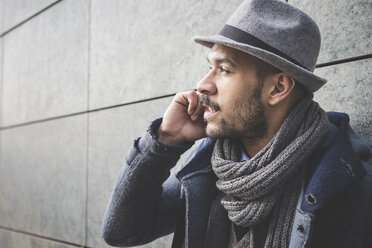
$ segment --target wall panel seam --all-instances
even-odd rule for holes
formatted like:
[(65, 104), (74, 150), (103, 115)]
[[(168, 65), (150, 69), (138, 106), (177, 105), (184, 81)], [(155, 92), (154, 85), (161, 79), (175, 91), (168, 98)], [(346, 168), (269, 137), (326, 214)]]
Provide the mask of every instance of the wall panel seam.
[[(87, 113), (86, 137), (86, 165), (85, 192), (86, 196), (85, 203), (85, 231), (84, 229), (85, 234), (84, 245), (88, 245), (88, 219), (89, 203), (88, 205), (89, 199), (89, 189), (88, 191), (89, 183), (89, 144), (90, 136), (89, 138), (90, 122), (90, 116), (88, 112)], [(89, 0), (88, 5), (88, 52), (87, 73), (87, 86), (86, 90), (87, 98), (87, 104), (86, 108), (89, 112), (90, 93), (89, 88), (90, 90), (90, 74), (91, 52), (91, 0)]]
[[(63, 1), (64, 0), (59, 0), (47, 6), (29, 17), (17, 24), (16, 24), (12, 27), (5, 31), (0, 34), (0, 38), (6, 35), (24, 24), (37, 16), (55, 5)], [(5, 7), (2, 8), (5, 9)], [(4, 13), (4, 10), (3, 11)], [(3, 19), (4, 21), (4, 18)]]
[(59, 119), (71, 117), (79, 115), (88, 114), (94, 112), (110, 109), (115, 108), (136, 104), (165, 98), (170, 97), (175, 95), (177, 93), (174, 93), (162, 96), (145, 99), (140, 100), (126, 103), (109, 106), (100, 108), (83, 111), (78, 112), (64, 115), (47, 118), (31, 121), (18, 124), (11, 125), (0, 127), (0, 131), (29, 125), (36, 124)]
[(79, 244), (73, 243), (67, 241), (56, 239), (50, 237), (44, 236), (38, 234), (27, 232), (20, 230), (15, 229), (2, 226), (0, 226), (0, 230), (5, 230), (11, 232), (28, 236), (45, 240), (63, 244), (72, 246), (77, 247), (86, 248), (90, 248), (92, 247), (84, 246)]
[[(4, 130), (24, 126), (55, 120), (65, 118), (71, 117), (84, 114), (88, 114), (94, 112), (110, 109), (141, 103), (160, 99), (175, 96), (176, 92), (171, 94), (170, 94), (149, 98), (143, 99), (135, 101), (124, 103), (109, 106), (77, 112), (69, 114), (63, 115), (31, 121), (17, 124), (4, 126), (0, 127), (0, 130)], [(316, 68), (320, 68), (352, 62), (368, 59), (372, 58), (372, 54), (366, 54), (368, 55), (359, 56), (350, 58), (323, 63), (317, 65)], [(89, 78), (88, 82), (90, 80), (90, 76)], [(89, 106), (89, 99), (88, 104)], [(194, 90), (196, 89), (191, 89)], [(89, 91), (88, 94), (89, 96)]]
[[(110, 109), (141, 103), (155, 100), (170, 97), (175, 96), (176, 93), (171, 93), (173, 94), (169, 94), (156, 97), (143, 99), (135, 101), (119, 104), (104, 107), (100, 108), (92, 109), (86, 111), (82, 111), (74, 113), (58, 116), (42, 119), (26, 122), (18, 124), (11, 125), (0, 127), (0, 130), (4, 130), (29, 125), (55, 120), (59, 119), (66, 118), (78, 115), (87, 114), (94, 112)], [(372, 54), (368, 54), (366, 55), (360, 56), (339, 60), (333, 61), (325, 63), (319, 64), (315, 68), (320, 68), (352, 62), (368, 59), (372, 58)], [(89, 104), (89, 99), (88, 101), (88, 106)], [(91, 79), (89, 78), (88, 82)], [(89, 96), (89, 91), (88, 94)]]
[[(0, 127), (2, 126), (3, 118), (3, 89), (4, 91), (3, 82), (3, 74), (4, 60), (4, 56), (3, 41), (1, 37), (0, 38), (0, 55), (1, 53), (0, 61), (1, 65), (0, 63)], [(0, 157), (2, 153), (2, 137), (1, 128), (0, 130)], [(1, 166), (2, 168), (1, 160), (0, 162), (0, 173), (1, 171)], [(1, 23), (2, 25), (2, 22)]]
[(316, 68), (320, 68), (334, 65), (343, 64), (345, 63), (358, 61), (366, 59), (372, 58), (372, 54), (368, 54), (366, 55), (365, 55), (354, 57), (343, 59), (332, 61), (324, 63), (323, 63), (316, 65)]
[(0, 52), (1, 56), (0, 60), (1, 65), (0, 63), (0, 127), (1, 127), (3, 120), (3, 103), (4, 105), (3, 98), (3, 89), (4, 91), (3, 82), (4, 77), (3, 75), (4, 69), (3, 71), (4, 65), (4, 41), (0, 36)]

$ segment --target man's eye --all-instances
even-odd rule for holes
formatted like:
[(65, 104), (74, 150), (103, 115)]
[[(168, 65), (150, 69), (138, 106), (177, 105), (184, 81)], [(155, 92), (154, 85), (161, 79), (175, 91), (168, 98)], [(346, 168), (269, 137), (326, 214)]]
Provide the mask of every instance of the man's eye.
[[(222, 66), (219, 66), (218, 69), (220, 72), (229, 73), (231, 72)], [(214, 67), (210, 65), (209, 64), (209, 69), (212, 70), (213, 70)]]
[(229, 73), (231, 72), (222, 66), (219, 66), (219, 68), (221, 72)]

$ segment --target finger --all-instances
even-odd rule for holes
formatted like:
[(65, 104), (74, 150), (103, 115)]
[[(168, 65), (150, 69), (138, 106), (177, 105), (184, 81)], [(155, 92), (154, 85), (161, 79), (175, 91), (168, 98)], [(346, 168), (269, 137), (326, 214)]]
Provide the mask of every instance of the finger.
[(198, 105), (198, 99), (197, 95), (195, 91), (189, 91), (191, 92), (187, 92), (186, 96), (187, 98), (188, 104), (189, 102), (188, 109), (188, 113), (191, 117), (193, 115)]
[(200, 102), (202, 95), (198, 94), (197, 97), (198, 95), (198, 101), (197, 99), (198, 103), (197, 106), (192, 116), (192, 120), (197, 120), (202, 117), (202, 115), (204, 112), (204, 107)]

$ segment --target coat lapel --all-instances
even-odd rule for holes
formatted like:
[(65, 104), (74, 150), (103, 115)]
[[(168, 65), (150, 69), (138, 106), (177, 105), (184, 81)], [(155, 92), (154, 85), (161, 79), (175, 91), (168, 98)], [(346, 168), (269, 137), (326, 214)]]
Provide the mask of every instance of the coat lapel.
[(197, 151), (194, 156), (186, 166), (177, 173), (177, 177), (181, 182), (185, 196), (186, 211), (185, 243), (185, 247), (202, 247), (205, 237), (211, 205), (216, 195), (217, 190), (215, 183), (217, 179), (212, 170), (210, 159), (214, 148), (215, 140), (211, 139), (205, 139), (203, 143), (199, 146)]

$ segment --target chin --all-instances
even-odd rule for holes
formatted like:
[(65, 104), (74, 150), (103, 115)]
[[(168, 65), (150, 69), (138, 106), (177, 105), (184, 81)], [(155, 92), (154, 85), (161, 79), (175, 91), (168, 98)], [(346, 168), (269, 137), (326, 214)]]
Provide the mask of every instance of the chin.
[(218, 138), (222, 137), (222, 136), (221, 132), (219, 128), (212, 124), (208, 123), (207, 127), (206, 128), (206, 135), (211, 138)]
[(209, 122), (206, 127), (206, 131), (205, 129), (206, 134), (208, 137), (212, 137), (213, 139), (215, 131), (215, 130)]

